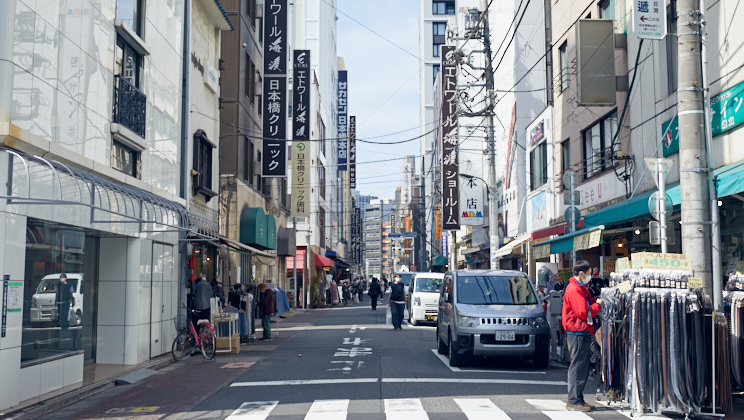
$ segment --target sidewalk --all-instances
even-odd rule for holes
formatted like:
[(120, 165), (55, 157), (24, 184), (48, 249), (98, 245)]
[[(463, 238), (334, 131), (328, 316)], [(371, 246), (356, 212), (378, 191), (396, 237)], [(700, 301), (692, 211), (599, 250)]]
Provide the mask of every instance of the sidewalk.
[[(293, 309), (279, 317), (279, 329), (272, 321), (272, 340), (267, 342), (257, 340), (241, 345), (240, 354), (218, 353), (213, 360), (205, 360), (199, 353), (181, 362), (174, 362), (170, 353), (157, 357), (137, 366), (110, 366), (93, 365), (86, 367), (86, 377), (81, 386), (56, 396), (25, 401), (8, 411), (0, 414), (4, 418), (19, 420), (39, 418), (50, 419), (104, 418), (121, 416), (121, 414), (139, 412), (146, 418), (147, 409), (158, 407), (152, 414), (154, 418), (161, 418), (190, 408), (212, 395), (223, 384), (236, 378), (276, 349), (280, 345), (298, 333), (302, 329), (283, 330), (312, 324), (324, 314), (325, 310)], [(140, 383), (117, 384), (125, 374), (148, 379)], [(258, 321), (255, 337), (260, 339), (262, 330)], [(199, 391), (195, 391), (194, 381), (198, 377)], [(108, 375), (91, 372), (96, 370), (107, 371)], [(370, 305), (368, 300), (355, 306)]]

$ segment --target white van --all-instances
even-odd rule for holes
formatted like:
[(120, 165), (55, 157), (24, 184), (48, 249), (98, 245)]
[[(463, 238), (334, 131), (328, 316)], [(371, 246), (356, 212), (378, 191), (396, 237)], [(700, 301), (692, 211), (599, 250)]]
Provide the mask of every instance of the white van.
[[(53, 323), (58, 323), (60, 319), (58, 315), (59, 308), (57, 304), (58, 291), (60, 286), (59, 278), (61, 273), (55, 273), (43, 277), (40, 282), (35, 292), (32, 296), (30, 312), (30, 320), (32, 324)], [(83, 307), (83, 273), (65, 273), (67, 277), (67, 287), (70, 287), (72, 299), (70, 307), (73, 310), (61, 315), (71, 317), (74, 312), (74, 318), (69, 318), (69, 326), (76, 326), (81, 325), (82, 321)]]
[(408, 302), (409, 304), (409, 322), (414, 326), (421, 322), (436, 322), (437, 318), (438, 303), (442, 282), (444, 277), (444, 273), (436, 273), (418, 272), (413, 278), (409, 290)]

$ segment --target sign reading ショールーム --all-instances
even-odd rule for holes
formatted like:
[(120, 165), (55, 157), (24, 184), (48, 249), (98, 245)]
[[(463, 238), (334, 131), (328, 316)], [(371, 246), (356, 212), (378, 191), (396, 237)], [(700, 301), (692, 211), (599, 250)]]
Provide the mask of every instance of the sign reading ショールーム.
[(263, 92), (262, 173), (262, 177), (286, 177), (287, 158), (286, 149), (287, 100), (287, 0), (265, 0), (264, 21), (264, 69)]

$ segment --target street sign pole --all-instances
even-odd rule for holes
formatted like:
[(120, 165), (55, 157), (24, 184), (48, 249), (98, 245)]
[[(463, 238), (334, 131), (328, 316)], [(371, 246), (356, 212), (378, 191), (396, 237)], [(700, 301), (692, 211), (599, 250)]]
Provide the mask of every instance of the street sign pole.
[(657, 203), (662, 207), (659, 212), (660, 216), (659, 216), (661, 244), (661, 253), (667, 253), (666, 217), (665, 206), (666, 206), (665, 179), (664, 163), (663, 159), (657, 159), (657, 181), (660, 199)]

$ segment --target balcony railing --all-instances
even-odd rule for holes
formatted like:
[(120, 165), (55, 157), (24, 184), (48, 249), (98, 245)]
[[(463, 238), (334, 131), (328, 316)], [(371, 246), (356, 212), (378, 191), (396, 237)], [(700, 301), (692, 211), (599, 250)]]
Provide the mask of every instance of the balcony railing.
[(133, 85), (127, 81), (123, 76), (116, 75), (114, 82), (113, 121), (129, 129), (144, 139), (146, 126), (146, 96)]

